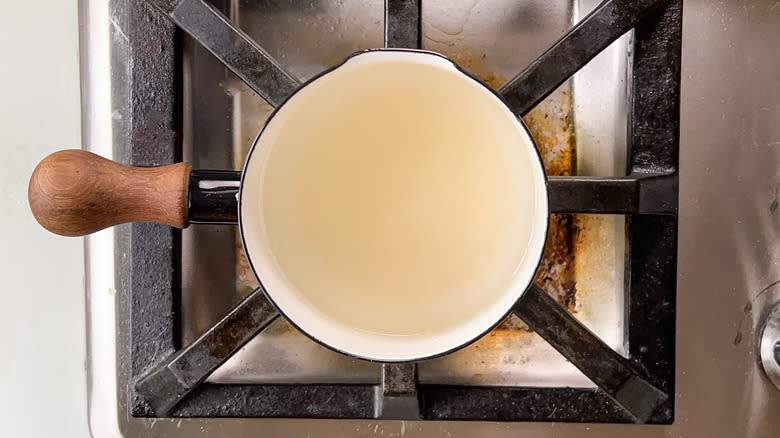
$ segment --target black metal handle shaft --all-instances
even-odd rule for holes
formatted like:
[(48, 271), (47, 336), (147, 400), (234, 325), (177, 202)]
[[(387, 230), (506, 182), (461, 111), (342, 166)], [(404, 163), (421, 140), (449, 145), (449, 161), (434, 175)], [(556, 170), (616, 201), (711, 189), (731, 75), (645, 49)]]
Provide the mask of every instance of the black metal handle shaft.
[(190, 173), (189, 194), (188, 217), (190, 223), (209, 223), (236, 224), (238, 213), (238, 196), (241, 176), (241, 172), (235, 171), (213, 170), (194, 170)]

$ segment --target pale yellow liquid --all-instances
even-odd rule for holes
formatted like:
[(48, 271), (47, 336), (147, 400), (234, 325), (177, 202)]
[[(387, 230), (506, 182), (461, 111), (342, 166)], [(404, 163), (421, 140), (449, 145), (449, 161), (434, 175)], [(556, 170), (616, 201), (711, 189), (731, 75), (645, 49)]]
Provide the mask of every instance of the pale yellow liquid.
[(324, 83), (302, 96), (291, 118), (296, 124), (280, 128), (265, 166), (261, 205), (267, 242), (282, 273), (304, 298), (329, 318), (357, 330), (400, 336), (443, 331), (482, 310), (504, 293), (525, 253), (533, 229), (532, 220), (535, 198), (527, 140), (478, 84), (464, 84), (468, 79), (456, 73), (413, 64), (397, 66), (364, 66), (320, 80)]

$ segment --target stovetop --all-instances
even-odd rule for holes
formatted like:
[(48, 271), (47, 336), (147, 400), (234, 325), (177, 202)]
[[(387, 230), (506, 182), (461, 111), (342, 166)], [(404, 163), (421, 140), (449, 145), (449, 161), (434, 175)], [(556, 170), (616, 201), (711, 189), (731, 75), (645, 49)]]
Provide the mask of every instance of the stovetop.
[[(508, 426), (450, 426), (446, 423), (395, 423), (376, 419), (497, 420), (501, 421), (630, 422), (637, 420), (569, 363), (515, 317), (476, 344), (444, 358), (413, 364), (388, 366), (344, 357), (314, 344), (272, 313), (247, 272), (231, 226), (208, 225), (179, 232), (151, 224), (132, 224), (88, 239), (91, 386), (117, 389), (91, 392), (93, 427), (114, 423), (96, 419), (94, 406), (114, 400), (123, 430), (146, 427), (163, 436), (198, 427), (249, 436), (253, 425), (278, 424), (271, 420), (221, 419), (216, 417), (358, 418), (364, 421), (304, 422), (315, 429), (380, 434), (386, 431), (503, 431)], [(582, 176), (551, 185), (556, 217), (544, 268), (536, 279), (558, 302), (618, 352), (628, 356), (635, 372), (674, 394), (675, 360), (676, 168), (680, 24), (680, 3), (666, 2), (640, 20), (639, 25), (561, 86), (551, 78), (546, 88), (556, 91), (536, 106), (542, 96), (523, 84), (576, 71), (586, 60), (558, 61), (554, 68), (527, 71), (516, 82), (513, 77), (597, 5), (584, 0), (555, 6), (533, 1), (500, 5), (476, 2), (453, 7), (442, 2), (422, 2), (422, 48), (442, 52), (496, 88), (513, 82), (502, 90), (509, 104), (525, 118), (542, 149), (548, 174)], [(98, 140), (114, 139), (104, 154), (138, 165), (162, 164), (183, 158), (198, 167), (238, 168), (253, 137), (272, 108), (226, 69), (193, 39), (178, 32), (161, 12), (140, 1), (84, 4), (82, 21), (90, 20), (85, 67), (108, 62), (114, 66), (109, 82), (92, 76), (84, 93), (91, 108), (111, 106), (111, 122), (94, 110), (85, 117), (85, 140), (94, 150)], [(382, 2), (341, 3), (233, 2), (213, 4), (245, 31), (298, 80), (304, 80), (356, 50), (383, 45), (384, 9)], [(417, 2), (390, 2), (388, 44), (410, 46)], [(232, 357), (214, 324), (227, 314), (220, 324), (251, 340)], [(186, 28), (201, 2), (185, 0), (170, 14)], [(181, 369), (173, 386), (154, 387), (147, 382), (161, 369)], [(109, 16), (106, 31), (114, 37), (108, 60), (96, 40), (101, 17)], [(646, 421), (671, 424), (676, 414), (669, 401)], [(745, 306), (735, 347), (752, 335), (745, 320), (753, 312)], [(604, 183), (630, 201), (616, 203), (593, 187)], [(105, 311), (114, 296), (94, 293), (104, 284), (116, 291), (116, 312)], [(116, 336), (93, 329), (116, 319)], [(638, 4), (603, 15), (616, 21)], [(672, 175), (647, 185), (638, 176)], [(624, 176), (628, 166), (631, 177), (596, 181), (587, 177)], [(164, 393), (166, 388), (186, 387), (189, 395)], [(624, 33), (607, 22), (597, 23), (615, 35)], [(110, 133), (98, 126), (100, 119), (113, 127)], [(104, 259), (113, 251), (116, 256), (114, 267)], [(116, 359), (104, 349), (115, 342)]]

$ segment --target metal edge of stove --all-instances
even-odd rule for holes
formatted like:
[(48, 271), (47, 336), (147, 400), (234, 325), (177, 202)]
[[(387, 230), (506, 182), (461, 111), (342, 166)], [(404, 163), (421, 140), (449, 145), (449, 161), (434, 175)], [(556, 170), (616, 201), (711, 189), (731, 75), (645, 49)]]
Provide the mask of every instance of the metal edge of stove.
[[(680, 294), (677, 422), (671, 426), (643, 426), (537, 423), (533, 424), (438, 422), (256, 419), (150, 419), (129, 417), (118, 382), (126, 376), (121, 368), (123, 340), (115, 338), (122, 315), (116, 314), (115, 281), (113, 268), (114, 230), (104, 231), (86, 239), (89, 422), (93, 436), (173, 437), (212, 433), (225, 437), (272, 436), (407, 436), (515, 436), (521, 431), (527, 436), (578, 436), (590, 432), (606, 437), (633, 436), (770, 436), (780, 425), (775, 413), (780, 406), (780, 394), (767, 382), (754, 355), (755, 328), (760, 327), (768, 303), (780, 299), (778, 291), (761, 289), (764, 280), (778, 273), (764, 257), (776, 257), (764, 235), (771, 224), (766, 219), (749, 216), (770, 206), (776, 183), (759, 185), (725, 178), (717, 179), (710, 172), (756, 169), (771, 176), (766, 167), (777, 169), (777, 160), (767, 160), (765, 149), (780, 132), (776, 124), (753, 126), (740, 124), (734, 130), (707, 123), (711, 115), (722, 110), (722, 117), (737, 117), (747, 107), (738, 90), (723, 90), (721, 105), (728, 99), (735, 109), (723, 109), (715, 101), (718, 84), (752, 73), (765, 81), (780, 62), (767, 51), (771, 38), (749, 50), (732, 37), (748, 38), (752, 31), (772, 32), (766, 22), (780, 23), (780, 10), (765, 1), (763, 16), (749, 20), (748, 6), (715, 5), (711, 2), (687, 0), (684, 18), (686, 29), (683, 68), (683, 94), (682, 141), (686, 146), (680, 155), (683, 163), (680, 234), (680, 291), (728, 292), (710, 305), (709, 312), (701, 312), (701, 299), (686, 293)], [(121, 0), (79, 0), (84, 148), (112, 157), (112, 129), (122, 129), (122, 122), (111, 113), (111, 92), (118, 84), (110, 62), (112, 51), (127, 50), (119, 42), (110, 40), (109, 29), (121, 34), (121, 27), (109, 19), (109, 10)], [(710, 239), (706, 236), (718, 231), (747, 233), (736, 254), (743, 267), (711, 270), (719, 252), (736, 245), (728, 239)], [(742, 144), (738, 136), (753, 133), (752, 141), (741, 146), (756, 153), (757, 159), (723, 160), (727, 147)], [(740, 63), (705, 52), (705, 44), (721, 55), (735, 56), (738, 50), (749, 51), (756, 65)], [(754, 85), (750, 97), (765, 104), (778, 101), (777, 90), (767, 89), (757, 92)], [(734, 192), (746, 186), (757, 189), (755, 198), (735, 202)], [(755, 109), (775, 121), (780, 107), (760, 106)], [(716, 196), (704, 191), (712, 182), (728, 196)], [(713, 208), (728, 208), (722, 217), (708, 215)], [(700, 154), (712, 146), (714, 156)], [(729, 224), (737, 228), (724, 230), (720, 226)]]
[[(87, 371), (88, 421), (92, 436), (122, 436), (119, 423), (118, 386), (116, 371), (116, 330), (114, 266), (114, 227), (84, 237), (86, 274), (85, 274), (87, 345)], [(118, 83), (111, 78), (108, 2), (89, 0), (80, 0), (78, 6), (81, 98), (82, 116), (82, 135), (84, 148), (107, 158), (113, 158), (112, 144), (111, 89)]]

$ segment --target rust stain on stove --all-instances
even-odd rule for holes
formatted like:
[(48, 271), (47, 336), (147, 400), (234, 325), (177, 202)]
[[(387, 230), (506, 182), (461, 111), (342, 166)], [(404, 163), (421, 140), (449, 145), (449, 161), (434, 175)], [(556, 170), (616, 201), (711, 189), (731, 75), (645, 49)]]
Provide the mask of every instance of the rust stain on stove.
[[(523, 118), (539, 150), (547, 174), (551, 176), (568, 176), (576, 173), (576, 138), (574, 129), (571, 93), (568, 85), (564, 84)], [(574, 261), (579, 249), (579, 234), (582, 230), (580, 216), (569, 214), (552, 214), (550, 220), (550, 225), (544, 255), (535, 279), (543, 288), (569, 310), (575, 312), (579, 310), (580, 298), (575, 284)]]
[(485, 64), (486, 54), (474, 54), (468, 46), (465, 46), (456, 51), (442, 53), (463, 69), (480, 79), (494, 89), (498, 89), (502, 85), (507, 82), (507, 78), (488, 69)]

